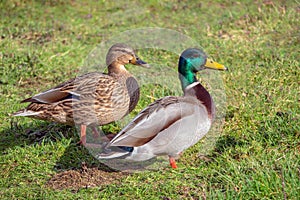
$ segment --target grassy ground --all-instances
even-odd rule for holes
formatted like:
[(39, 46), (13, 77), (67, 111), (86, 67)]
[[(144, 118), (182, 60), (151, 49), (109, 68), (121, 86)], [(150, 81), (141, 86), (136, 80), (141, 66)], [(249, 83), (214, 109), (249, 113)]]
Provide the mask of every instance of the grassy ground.
[[(0, 199), (93, 199), (97, 198), (164, 199), (177, 199), (181, 198), (196, 199), (296, 199), (300, 197), (299, 80), (299, 14), (300, 10), (299, 3), (288, 1), (226, 1), (204, 1), (200, 3), (187, 1), (121, 1), (117, 3), (106, 1), (81, 3), (77, 1), (22, 1), (14, 0), (0, 3), (1, 15), (0, 50), (0, 107), (0, 135), (1, 162)], [(25, 106), (18, 102), (23, 99), (75, 76), (87, 55), (101, 42), (120, 32), (141, 27), (162, 27), (176, 30), (193, 38), (216, 60), (229, 66), (230, 71), (222, 74), (227, 97), (227, 104), (224, 128), (213, 149), (204, 156), (199, 156), (201, 143), (188, 150), (179, 160), (179, 169), (173, 170), (166, 168), (151, 172), (129, 174), (107, 170), (83, 148), (75, 145), (78, 139), (75, 129), (71, 127), (23, 118), (13, 118), (8, 115)], [(156, 98), (166, 95), (163, 88), (143, 86), (141, 100), (131, 117)], [(169, 66), (177, 66), (177, 56), (171, 53), (160, 51), (150, 53), (140, 52), (140, 56), (149, 62), (156, 60)], [(106, 125), (104, 130), (115, 132), (121, 128), (119, 124)]]

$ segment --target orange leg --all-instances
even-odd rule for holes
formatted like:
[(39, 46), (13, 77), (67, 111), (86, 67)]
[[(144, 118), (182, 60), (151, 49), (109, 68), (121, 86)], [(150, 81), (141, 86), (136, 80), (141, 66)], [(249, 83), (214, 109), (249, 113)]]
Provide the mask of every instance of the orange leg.
[(80, 139), (79, 144), (85, 146), (86, 144), (86, 128), (87, 126), (83, 124), (82, 123), (81, 128)]
[[(102, 148), (102, 145), (98, 144), (94, 144), (88, 143), (86, 141), (86, 130), (87, 126), (83, 124), (82, 123), (81, 128), (80, 139), (79, 144), (85, 146), (85, 147), (98, 148)], [(99, 137), (99, 134), (96, 128), (97, 127), (92, 127), (92, 129), (94, 133), (94, 137)]]
[(178, 168), (177, 167), (175, 160), (173, 157), (169, 156), (169, 158), (170, 166), (174, 169)]

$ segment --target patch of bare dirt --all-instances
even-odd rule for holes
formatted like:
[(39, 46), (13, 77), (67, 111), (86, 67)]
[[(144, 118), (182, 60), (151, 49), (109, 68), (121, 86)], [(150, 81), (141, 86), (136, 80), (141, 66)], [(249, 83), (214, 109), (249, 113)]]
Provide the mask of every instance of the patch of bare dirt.
[(119, 182), (121, 178), (127, 175), (128, 175), (128, 173), (120, 172), (112, 172), (104, 171), (96, 167), (89, 168), (85, 167), (82, 167), (82, 169), (70, 170), (64, 171), (54, 175), (48, 182), (46, 186), (51, 188), (60, 190), (65, 189), (69, 189), (78, 190), (82, 188), (84, 188), (97, 187), (102, 185), (106, 185)]

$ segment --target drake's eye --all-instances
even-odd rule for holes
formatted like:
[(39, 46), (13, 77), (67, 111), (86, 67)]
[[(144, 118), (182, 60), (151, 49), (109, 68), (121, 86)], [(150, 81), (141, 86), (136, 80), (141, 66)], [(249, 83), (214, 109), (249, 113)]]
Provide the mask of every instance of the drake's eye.
[(139, 60), (139, 57), (136, 57), (136, 60)]

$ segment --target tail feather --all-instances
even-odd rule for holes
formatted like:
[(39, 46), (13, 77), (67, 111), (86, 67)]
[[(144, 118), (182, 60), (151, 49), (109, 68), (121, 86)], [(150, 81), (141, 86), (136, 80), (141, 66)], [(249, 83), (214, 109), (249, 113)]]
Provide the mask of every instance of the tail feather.
[(22, 110), (21, 110), (17, 112), (12, 114), (12, 116), (35, 116), (40, 114), (40, 112), (33, 111), (24, 109)]
[(111, 148), (107, 148), (101, 153), (96, 157), (99, 159), (110, 159), (126, 157), (126, 156), (130, 155), (133, 150), (133, 147), (109, 147)]

